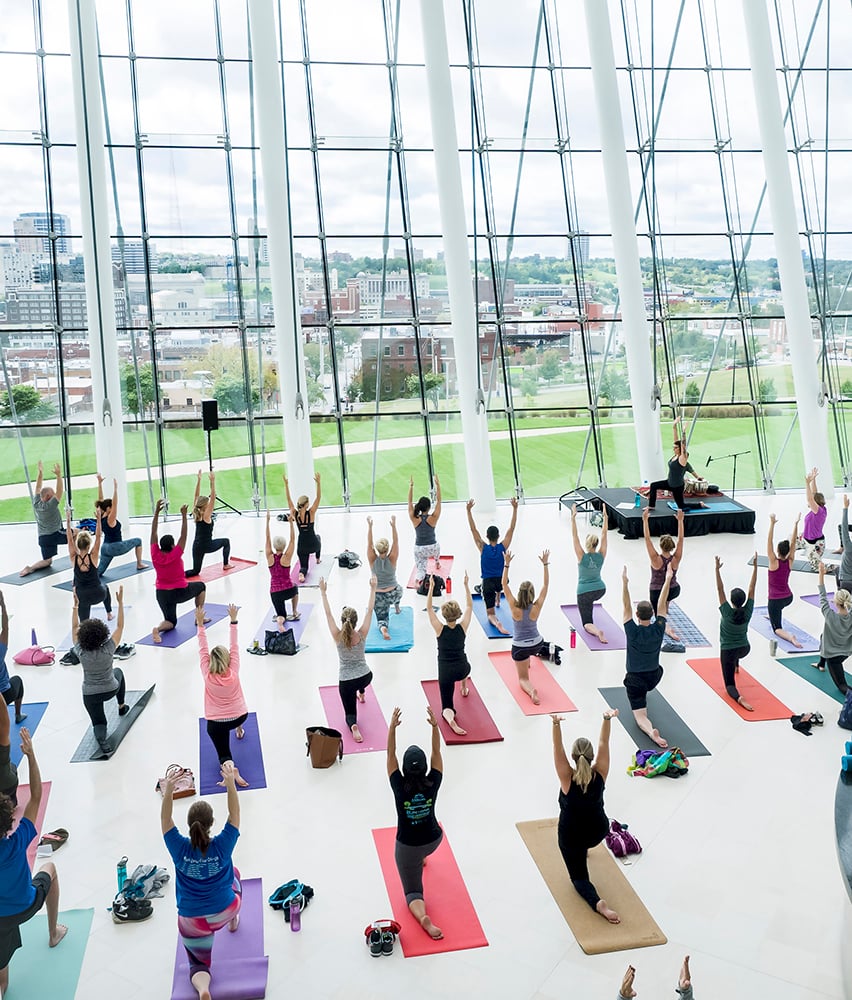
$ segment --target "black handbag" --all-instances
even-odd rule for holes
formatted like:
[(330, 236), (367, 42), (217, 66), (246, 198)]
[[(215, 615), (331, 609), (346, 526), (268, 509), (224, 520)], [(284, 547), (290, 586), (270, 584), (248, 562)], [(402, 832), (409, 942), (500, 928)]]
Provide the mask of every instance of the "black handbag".
[(288, 628), (282, 632), (275, 630), (266, 630), (265, 635), (265, 650), (269, 653), (291, 656), (297, 653), (298, 649), (292, 628)]

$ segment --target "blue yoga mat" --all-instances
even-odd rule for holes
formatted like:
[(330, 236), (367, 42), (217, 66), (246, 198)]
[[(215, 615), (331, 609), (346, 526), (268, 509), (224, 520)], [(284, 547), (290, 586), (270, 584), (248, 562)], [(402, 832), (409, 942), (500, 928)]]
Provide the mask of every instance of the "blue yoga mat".
[(782, 618), (782, 626), (784, 630), (794, 635), (802, 645), (798, 647), (775, 635), (771, 627), (766, 606), (756, 606), (749, 624), (749, 628), (765, 638), (771, 640), (776, 640), (779, 648), (784, 652), (793, 654), (819, 651), (819, 639), (814, 637), (785, 618)]
[(79, 978), (90, 933), (94, 909), (60, 910), (58, 922), (68, 927), (68, 935), (54, 948), (49, 948), (46, 914), (38, 914), (20, 927), (22, 946), (15, 954), (7, 996), (9, 1000), (24, 1000), (49, 997), (53, 1000), (75, 1000)]
[[(744, 509), (740, 504), (733, 501), (718, 501), (699, 509), (692, 508), (685, 511), (686, 515), (693, 516), (700, 514), (705, 514), (728, 513), (740, 512)], [(678, 510), (677, 504), (673, 501), (668, 501), (667, 506), (674, 511)]]
[(392, 608), (389, 615), (389, 631), (392, 639), (387, 640), (382, 636), (374, 616), (371, 622), (370, 630), (365, 642), (365, 652), (374, 653), (407, 652), (412, 648), (414, 643), (413, 628), (413, 609), (409, 606), (403, 606), (398, 616)]
[(495, 608), (495, 615), (507, 630), (509, 634), (505, 635), (499, 632), (488, 619), (484, 598), (479, 595), (473, 595), (473, 613), (486, 635), (490, 639), (509, 639), (513, 637), (514, 625), (507, 601), (504, 599), (499, 606)]
[(28, 717), (20, 724), (14, 722), (14, 706), (8, 706), (11, 721), (10, 744), (10, 758), (16, 766), (20, 764), (23, 755), (20, 749), (20, 728), (27, 728), (32, 736), (37, 728), (43, 717), (48, 706), (47, 702), (28, 703), (24, 702), (22, 706), (22, 713)]
[[(111, 564), (101, 578), (102, 583), (109, 586), (116, 581), (141, 574), (150, 571), (150, 565), (143, 569), (137, 569), (135, 559), (129, 562), (116, 565), (115, 563)], [(61, 589), (69, 592), (73, 591), (73, 580), (69, 580), (53, 585), (55, 589)]]

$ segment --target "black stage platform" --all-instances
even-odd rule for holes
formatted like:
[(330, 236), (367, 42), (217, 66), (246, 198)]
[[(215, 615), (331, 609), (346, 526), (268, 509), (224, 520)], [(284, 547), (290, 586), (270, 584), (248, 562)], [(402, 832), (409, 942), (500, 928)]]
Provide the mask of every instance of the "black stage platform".
[[(634, 507), (636, 492), (629, 488), (602, 488), (590, 489), (581, 487), (560, 497), (560, 506), (577, 502), (582, 510), (606, 508), (610, 529), (616, 529), (627, 538), (634, 539), (643, 537), (642, 514), (648, 503), (643, 497), (641, 507)], [(704, 502), (708, 507), (686, 512), (684, 527), (686, 537), (715, 533), (753, 534), (756, 516), (754, 511), (723, 493), (699, 497), (687, 497), (686, 503)], [(668, 500), (658, 497), (656, 507), (651, 511), (650, 534), (657, 536), (668, 533), (677, 536), (677, 522), (674, 511), (668, 507)]]

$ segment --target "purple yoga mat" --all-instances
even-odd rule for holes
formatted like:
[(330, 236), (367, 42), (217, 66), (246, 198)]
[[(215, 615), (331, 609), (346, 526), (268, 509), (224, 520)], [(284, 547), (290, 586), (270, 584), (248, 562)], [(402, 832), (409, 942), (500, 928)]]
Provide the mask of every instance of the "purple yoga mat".
[(318, 587), (321, 576), (328, 579), (336, 563), (336, 556), (326, 555), (325, 559), (318, 565), (312, 553), (309, 558), (308, 572), (303, 582), (298, 581), (300, 570), (299, 559), (295, 559), (291, 567), (291, 575), (294, 583), (301, 587)]
[(766, 606), (755, 606), (749, 627), (760, 635), (767, 639), (777, 641), (779, 649), (791, 653), (818, 652), (821, 641), (782, 617), (782, 625), (783, 629), (793, 634), (802, 645), (798, 647), (775, 635), (770, 624)]
[[(225, 928), (216, 933), (212, 952), (211, 985), (212, 995), (218, 1000), (261, 1000), (265, 997), (268, 977), (268, 958), (264, 955), (263, 932), (263, 910), (264, 904), (261, 878), (242, 880), (242, 901), (239, 927), (233, 934)], [(187, 953), (178, 937), (171, 1000), (197, 1000), (198, 995), (190, 981)]]
[(329, 726), (340, 731), (342, 735), (345, 754), (387, 750), (388, 726), (371, 686), (365, 690), (365, 703), (357, 705), (358, 726), (364, 741), (357, 744), (346, 724), (337, 686), (323, 686), (318, 689)]
[[(231, 733), (230, 745), (235, 765), (244, 779), (249, 782), (248, 788), (242, 789), (237, 785), (239, 791), (247, 791), (267, 787), (256, 713), (249, 713), (244, 725), (245, 735), (241, 741), (236, 738), (235, 731)], [(206, 732), (206, 720), (202, 718), (199, 722), (200, 754), (199, 781), (199, 791), (201, 795), (225, 793), (226, 789), (217, 785), (221, 778), (220, 766), (212, 742)]]
[[(811, 594), (809, 595), (801, 596), (801, 600), (818, 608), (820, 607), (820, 594)], [(827, 590), (826, 595), (830, 603), (833, 601), (834, 596), (834, 592), (828, 592)]]
[(587, 632), (583, 628), (577, 604), (561, 605), (561, 609), (589, 649), (593, 651), (626, 649), (626, 639), (622, 626), (614, 621), (601, 604), (595, 604), (593, 608), (593, 623), (603, 631), (608, 640), (605, 644)]
[[(285, 621), (285, 628), (292, 628), (297, 645), (301, 643), (301, 639), (308, 619), (313, 609), (314, 605), (300, 602), (298, 606), (298, 611), (301, 617), (296, 621)], [(277, 630), (277, 622), (273, 620), (274, 608), (271, 604), (253, 637), (259, 642), (261, 648), (265, 648), (265, 634), (267, 630), (272, 631)]]
[[(137, 645), (147, 645), (159, 648), (176, 648), (191, 639), (195, 638), (197, 630), (195, 622), (195, 610), (193, 605), (192, 610), (180, 616), (177, 621), (175, 628), (161, 634), (163, 642), (155, 644), (150, 632), (137, 640)], [(208, 627), (228, 617), (228, 609), (226, 605), (207, 603), (205, 607), (205, 615), (211, 620), (207, 623)]]

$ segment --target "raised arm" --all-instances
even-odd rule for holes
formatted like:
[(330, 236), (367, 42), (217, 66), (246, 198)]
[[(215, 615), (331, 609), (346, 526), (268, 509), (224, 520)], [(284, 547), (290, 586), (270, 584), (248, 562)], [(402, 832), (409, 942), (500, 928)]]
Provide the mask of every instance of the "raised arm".
[(96, 563), (98, 562), (102, 537), (102, 526), (99, 511), (95, 508), (95, 522), (96, 522), (94, 543), (91, 552), (91, 559)]
[(649, 526), (650, 508), (646, 507), (642, 511), (643, 530), (643, 534), (647, 553), (651, 564), (653, 568), (658, 569), (662, 564), (662, 560), (653, 543), (650, 533)]
[(203, 469), (199, 469), (197, 474), (197, 478), (195, 488), (193, 500), (193, 509), (200, 494), (201, 485), (201, 481), (203, 473)]
[(584, 549), (579, 540), (576, 518), (577, 514), (576, 507), (576, 503), (571, 508), (571, 523), (573, 544), (576, 557), (579, 562), (583, 557), (585, 553)]
[(27, 757), (30, 792), (30, 798), (23, 812), (23, 816), (35, 825), (43, 795), (43, 786), (38, 763), (35, 754), (29, 729), (23, 727), (20, 732), (20, 745), (22, 753)]
[[(110, 527), (115, 527), (117, 521), (118, 509), (118, 486), (117, 479), (113, 478), (113, 488), (112, 503), (107, 516), (107, 522)], [(101, 499), (101, 485), (99, 481), (99, 499)]]
[(315, 515), (320, 503), (321, 497), (321, 476), (319, 472), (314, 474), (314, 479), (316, 486), (316, 493), (315, 498), (310, 508), (310, 513), (312, 517)]
[(59, 463), (55, 463), (54, 468), (54, 473), (56, 478), (55, 491), (57, 501), (61, 501), (64, 494), (64, 481)]
[(163, 797), (161, 807), (161, 830), (164, 835), (170, 831), (175, 825), (173, 818), (173, 780), (167, 777), (163, 779), (162, 786)]
[(376, 594), (377, 579), (375, 575), (371, 575), (370, 582), (370, 593), (364, 614), (361, 627), (358, 631), (365, 642), (370, 629)]
[(154, 514), (151, 527), (150, 544), (152, 548), (158, 545), (158, 521), (160, 513), (164, 506), (164, 500), (160, 498), (156, 501)]
[(801, 518), (801, 514), (799, 513), (794, 524), (792, 533), (790, 539), (790, 551), (788, 559), (791, 563), (794, 561), (798, 534), (799, 525)]
[(43, 486), (43, 477), (44, 475), (43, 462), (38, 460), (37, 467), (37, 477), (35, 485), (35, 496), (39, 495)]
[(436, 635), (440, 635), (443, 625), (435, 612), (433, 605), (434, 574), (430, 574), (427, 595), (426, 611), (430, 622)]
[(441, 750), (441, 742), (437, 719), (431, 707), (427, 705), (427, 720), (432, 728), (431, 733), (430, 769), (435, 770), (443, 774), (444, 768)]
[(267, 507), (265, 522), (265, 554), (268, 566), (273, 565), (274, 555), (271, 538), (270, 523), (271, 514), (269, 509)]
[(502, 542), (505, 548), (509, 548), (512, 542), (517, 522), (518, 508), (518, 501), (517, 497), (513, 497), (509, 500), (512, 507), (512, 514), (509, 527), (502, 540)]
[(181, 531), (177, 545), (183, 550), (181, 551), (185, 551), (188, 527), (187, 518), (187, 513), (188, 509), (186, 504), (181, 506), (180, 511), (182, 520)]
[(97, 490), (98, 494), (97, 499), (99, 502), (104, 500), (103, 491), (103, 481), (104, 477), (99, 473), (96, 473), (97, 485)]
[(721, 569), (722, 563), (719, 556), (717, 554), (714, 558), (715, 566), (715, 576), (718, 601), (720, 605), (727, 604), (727, 599), (721, 574)]
[(848, 520), (849, 498), (848, 494), (844, 494), (843, 501), (843, 509), (841, 525), (841, 544), (845, 553), (852, 551), (852, 538), (850, 538)]
[(9, 619), (4, 597), (3, 593), (0, 591), (0, 641), (4, 646), (8, 647)]
[(777, 569), (778, 563), (778, 559), (775, 552), (774, 541), (774, 533), (776, 521), (776, 517), (774, 513), (769, 514), (769, 524), (767, 540), (767, 552), (768, 566), (769, 570), (773, 570)]
[(319, 585), (328, 627), (335, 644), (339, 641), (341, 631), (336, 622), (332, 613), (327, 596), (327, 583), (324, 577), (320, 577)]
[[(477, 548), (481, 552), (485, 544), (477, 528), (473, 518), (472, 511), (475, 501), (470, 498), (466, 505), (466, 509), (468, 524), (470, 530)], [(507, 545), (505, 538), (504, 545)]]
[(411, 476), (409, 481), (408, 500), (408, 513), (411, 521), (416, 525), (417, 521), (414, 512), (414, 504), (413, 500), (414, 484), (413, 476)]
[(295, 506), (292, 499), (287, 475), (282, 476), (285, 487), (286, 498), (291, 517), (295, 517)]
[(73, 592), (72, 614), (71, 621), (71, 637), (72, 645), (76, 645), (78, 637), (79, 623), (79, 602), (75, 589)]
[(747, 600), (754, 600), (756, 586), (758, 566), (757, 563), (757, 553), (755, 550), (754, 557), (754, 561), (752, 573), (747, 594)]
[(684, 524), (685, 511), (679, 508), (676, 513), (676, 519), (678, 523), (678, 533), (676, 541), (676, 547), (674, 553), (673, 560), (676, 568), (678, 567), (683, 555), (684, 541), (685, 537)]
[(392, 565), (396, 567), (399, 554), (399, 541), (396, 523), (396, 518), (394, 514), (389, 518), (392, 537), (391, 542), (391, 546), (388, 557)]
[(203, 607), (195, 607), (195, 620), (197, 632), (197, 637), (199, 653), (199, 667), (203, 677), (209, 672), (210, 657), (208, 641), (204, 622), (205, 612)]
[(295, 529), (294, 518), (289, 518), (289, 539), (288, 544), (285, 550), (283, 558), (286, 565), (290, 564), (295, 546)]
[(618, 709), (613, 710), (609, 709), (603, 713), (603, 719), (599, 737), (599, 741), (597, 753), (594, 766), (594, 770), (598, 773), (605, 783), (608, 776), (608, 772), (610, 767), (610, 741), (611, 719), (618, 715)]
[(228, 605), (229, 619), (229, 667), (235, 674), (239, 674), (241, 664), (238, 623), (238, 615), (239, 609), (237, 605), (233, 603)]
[(464, 584), (466, 599), (465, 609), (460, 623), (462, 628), (466, 633), (469, 626), (472, 615), (472, 597), (469, 584), (469, 579), (467, 571), (465, 571), (464, 578)]
[(236, 787), (236, 776), (235, 767), (233, 761), (226, 761), (221, 766), (221, 772), (227, 793), (228, 823), (239, 830), (240, 820), (240, 809), (239, 798)]
[(71, 519), (71, 512), (70, 508), (66, 508), (66, 536), (69, 553), (73, 562), (75, 550), (74, 534), (72, 530)]
[(401, 711), (399, 707), (394, 707), (388, 728), (387, 747), (387, 772), (388, 776), (400, 770), (396, 750), (396, 730), (401, 722)]
[(211, 522), (216, 500), (215, 474), (211, 469), (208, 474), (209, 482), (209, 497), (208, 502), (204, 509), (203, 518), (205, 522), (209, 523)]
[(633, 613), (632, 604), (629, 591), (629, 583), (627, 566), (623, 566), (622, 579), (623, 618), (625, 624), (633, 619)]
[(508, 576), (510, 564), (513, 558), (513, 554), (507, 549), (504, 553), (504, 564), (501, 582), (502, 589), (510, 603), (511, 609), (517, 610), (517, 604), (514, 596), (510, 588)]
[(608, 515), (604, 509), (600, 544), (599, 547), (599, 551), (602, 557), (606, 559), (608, 542)]
[(815, 500), (816, 482), (818, 471), (815, 467), (805, 478), (806, 494), (806, 499), (809, 509), (814, 513), (819, 510), (819, 506)]
[(427, 519), (427, 523), (434, 527), (437, 523), (440, 517), (442, 508), (442, 498), (439, 477), (435, 474), (434, 479), (435, 493), (436, 497), (434, 507), (431, 513)]
[[(123, 599), (123, 585), (120, 585), (116, 594), (117, 608), (116, 626), (111, 637), (117, 648), (121, 643), (125, 619)], [(77, 609), (75, 604), (75, 614)]]
[(540, 612), (548, 593), (549, 587), (549, 550), (545, 548), (539, 558), (543, 566), (543, 583), (540, 591), (534, 603), (534, 607)]
[(368, 563), (372, 572), (372, 570), (376, 557), (373, 538), (373, 525), (372, 516), (367, 516), (367, 557)]
[(573, 771), (564, 748), (561, 727), (561, 723), (564, 717), (557, 714), (552, 714), (552, 739), (553, 755), (555, 768), (563, 793), (567, 794), (570, 788), (573, 777)]

